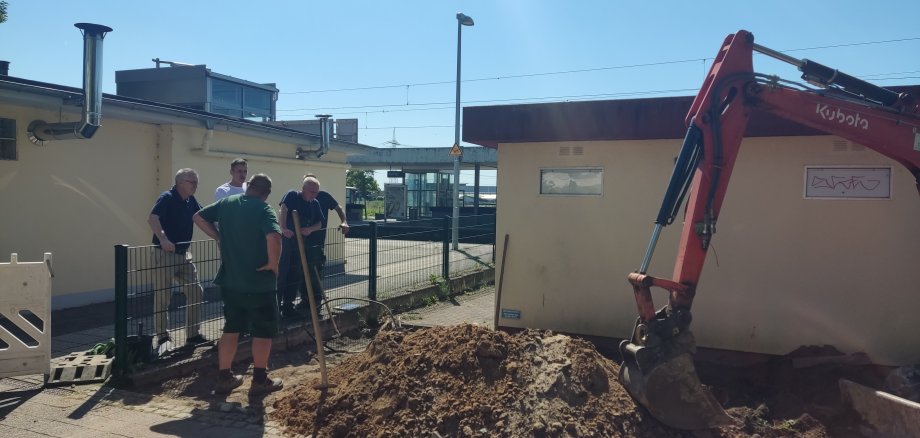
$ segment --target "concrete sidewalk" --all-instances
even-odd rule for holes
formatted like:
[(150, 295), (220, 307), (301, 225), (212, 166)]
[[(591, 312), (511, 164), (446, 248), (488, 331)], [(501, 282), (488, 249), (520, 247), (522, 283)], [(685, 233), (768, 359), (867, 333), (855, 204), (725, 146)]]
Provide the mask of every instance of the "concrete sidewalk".
[[(194, 399), (175, 394), (148, 395), (115, 388), (98, 383), (42, 388), (42, 376), (26, 376), (0, 379), (0, 436), (14, 438), (58, 437), (63, 438), (96, 437), (162, 437), (167, 436), (231, 438), (280, 437), (284, 436), (280, 428), (272, 422), (266, 422), (263, 412), (271, 408), (259, 410), (232, 405), (216, 398), (211, 400)], [(420, 326), (448, 325), (470, 323), (492, 327), (494, 315), (494, 286), (487, 286), (475, 291), (454, 297), (454, 299), (402, 314), (405, 324)], [(96, 342), (109, 336), (111, 326), (81, 329), (52, 339), (53, 351), (65, 354), (76, 348), (84, 349), (82, 342)]]

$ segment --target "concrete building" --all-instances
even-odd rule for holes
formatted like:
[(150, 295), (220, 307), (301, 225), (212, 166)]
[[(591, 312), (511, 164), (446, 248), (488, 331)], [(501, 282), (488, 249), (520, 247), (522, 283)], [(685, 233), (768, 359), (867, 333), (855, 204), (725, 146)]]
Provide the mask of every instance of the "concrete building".
[[(900, 365), (920, 362), (920, 315), (913, 310), (920, 279), (920, 231), (917, 224), (920, 208), (914, 177), (898, 163), (860, 145), (768, 115), (754, 113), (743, 142), (695, 300), (693, 330), (700, 346), (770, 354), (786, 354), (802, 345), (833, 345), (845, 353), (866, 352), (876, 364)], [(498, 150), (498, 191), (497, 246), (508, 236), (507, 256), (498, 249), (496, 272), (504, 271), (498, 326), (513, 328), (539, 328), (601, 337), (629, 338), (638, 313), (627, 275), (639, 267), (686, 128), (684, 122), (692, 97), (667, 98), (464, 108), (463, 140)], [(852, 169), (880, 169), (890, 189), (886, 196), (869, 199), (810, 197), (807, 174), (821, 168)], [(669, 279), (674, 265), (680, 225), (680, 217), (665, 231), (648, 273)], [(663, 293), (654, 297), (659, 306), (667, 302)]]

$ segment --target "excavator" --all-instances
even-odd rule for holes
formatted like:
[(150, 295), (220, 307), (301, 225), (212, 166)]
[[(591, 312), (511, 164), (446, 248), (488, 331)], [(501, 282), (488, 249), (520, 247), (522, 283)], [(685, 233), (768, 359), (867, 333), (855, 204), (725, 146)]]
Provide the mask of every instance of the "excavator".
[[(639, 269), (629, 275), (639, 315), (629, 338), (619, 345), (622, 361), (619, 379), (630, 395), (662, 423), (677, 429), (700, 430), (731, 424), (731, 419), (711, 393), (702, 385), (693, 362), (696, 344), (690, 328), (692, 304), (732, 171), (749, 118), (765, 112), (832, 134), (872, 149), (906, 167), (915, 178), (920, 192), (920, 107), (914, 96), (880, 87), (807, 59), (798, 59), (754, 43), (754, 36), (749, 31), (741, 30), (726, 37), (685, 119), (688, 128), (657, 217), (649, 244)], [(646, 274), (663, 228), (673, 222), (686, 196), (687, 202), (672, 279), (660, 278)], [(802, 73), (803, 83), (753, 72), (754, 51), (793, 65)], [(668, 304), (656, 311), (651, 294), (652, 286), (668, 291)]]

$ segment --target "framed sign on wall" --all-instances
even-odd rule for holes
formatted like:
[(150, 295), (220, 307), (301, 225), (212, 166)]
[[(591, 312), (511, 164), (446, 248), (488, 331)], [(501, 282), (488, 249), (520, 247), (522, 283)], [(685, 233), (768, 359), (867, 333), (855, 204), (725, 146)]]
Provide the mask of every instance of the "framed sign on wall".
[(597, 196), (602, 194), (603, 182), (603, 169), (599, 168), (544, 168), (540, 170), (540, 195), (592, 195)]
[(891, 174), (892, 170), (890, 166), (867, 167), (861, 166), (805, 166), (805, 199), (891, 199)]

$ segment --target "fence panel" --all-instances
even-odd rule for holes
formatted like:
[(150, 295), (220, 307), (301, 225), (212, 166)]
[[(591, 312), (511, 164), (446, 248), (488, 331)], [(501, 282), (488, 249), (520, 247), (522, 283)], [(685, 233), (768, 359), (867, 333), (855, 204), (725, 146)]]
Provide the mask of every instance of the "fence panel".
[[(451, 251), (448, 242), (450, 218), (440, 218), (380, 223), (352, 226), (348, 237), (336, 229), (320, 230), (327, 234), (324, 249), (327, 258), (321, 276), (325, 298), (319, 309), (320, 319), (369, 306), (369, 300), (385, 299), (404, 295), (417, 288), (435, 283), (442, 277), (492, 266), (494, 261), (495, 215), (461, 216), (458, 251)], [(220, 252), (215, 240), (191, 242), (186, 255), (168, 254), (154, 246), (116, 247), (116, 318), (116, 339), (149, 340), (156, 349), (167, 335), (171, 342), (165, 346), (175, 350), (188, 345), (187, 339), (197, 332), (212, 342), (220, 337), (223, 323), (221, 291), (213, 282), (220, 266)], [(129, 353), (123, 347), (115, 352), (120, 358)], [(286, 318), (281, 325), (300, 322)], [(303, 279), (289, 278), (289, 282), (303, 283)], [(303, 297), (299, 292), (294, 304), (299, 304)]]
[(221, 293), (213, 283), (220, 265), (219, 246), (212, 240), (190, 242), (185, 254), (168, 253), (153, 245), (127, 248), (127, 268), (125, 314), (127, 335), (148, 336), (154, 337), (155, 346), (159, 347), (160, 341), (168, 337), (170, 344), (163, 349), (185, 347), (188, 339), (198, 334), (211, 341), (220, 337), (223, 322)]
[(489, 215), (461, 216), (459, 221), (458, 242), (458, 250), (450, 252), (450, 271), (452, 276), (469, 271), (494, 267), (495, 247), (495, 233), (496, 215)]

